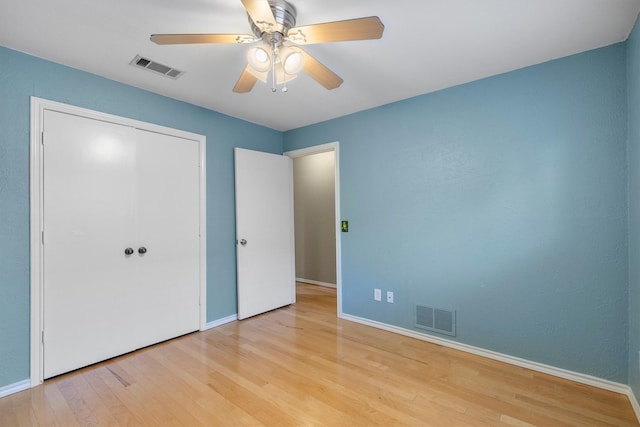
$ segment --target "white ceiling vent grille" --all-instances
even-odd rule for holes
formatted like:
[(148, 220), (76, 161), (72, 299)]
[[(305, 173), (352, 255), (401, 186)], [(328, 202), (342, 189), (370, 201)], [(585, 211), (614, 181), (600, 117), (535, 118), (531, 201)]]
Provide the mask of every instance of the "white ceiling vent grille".
[(179, 78), (185, 72), (176, 69), (140, 56), (141, 55), (136, 55), (130, 63), (130, 64), (136, 67), (145, 69), (154, 73), (163, 75), (170, 78), (175, 79)]

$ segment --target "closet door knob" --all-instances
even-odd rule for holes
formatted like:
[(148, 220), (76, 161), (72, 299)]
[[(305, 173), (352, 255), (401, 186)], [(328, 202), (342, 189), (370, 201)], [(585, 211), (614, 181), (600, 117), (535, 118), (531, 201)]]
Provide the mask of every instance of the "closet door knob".
[(241, 239), (239, 243), (243, 246), (246, 246), (247, 245), (247, 241), (245, 239)]
[(148, 251), (147, 250), (145, 247), (141, 247), (138, 249), (138, 253), (140, 254), (144, 254)]
[(131, 255), (135, 252), (134, 251), (133, 249), (129, 247), (124, 250), (125, 255)]

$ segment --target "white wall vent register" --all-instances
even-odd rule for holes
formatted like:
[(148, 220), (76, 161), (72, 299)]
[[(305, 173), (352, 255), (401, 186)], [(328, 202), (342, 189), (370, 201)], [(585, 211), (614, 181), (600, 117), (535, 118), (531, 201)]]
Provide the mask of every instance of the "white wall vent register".
[(456, 335), (456, 322), (455, 311), (451, 310), (447, 310), (420, 305), (416, 305), (415, 316), (416, 314), (414, 327), (454, 336)]

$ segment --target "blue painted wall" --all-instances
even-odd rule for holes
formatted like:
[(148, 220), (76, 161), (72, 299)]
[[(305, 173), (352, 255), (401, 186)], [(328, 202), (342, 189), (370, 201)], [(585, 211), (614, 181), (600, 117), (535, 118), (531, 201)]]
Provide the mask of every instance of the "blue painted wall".
[(628, 129), (629, 183), (628, 189), (629, 197), (629, 348), (629, 376), (628, 383), (634, 391), (636, 397), (640, 402), (640, 363), (639, 359), (640, 345), (640, 24), (636, 23), (633, 31), (627, 42)]
[[(279, 152), (339, 140), (341, 144), (341, 199), (343, 219), (350, 220), (350, 233), (342, 235), (343, 302), (346, 313), (411, 329), (414, 302), (457, 310), (458, 341), (512, 355), (624, 383), (630, 382), (638, 395), (637, 355), (640, 338), (640, 262), (640, 228), (635, 220), (640, 214), (640, 169), (640, 129), (634, 119), (640, 111), (640, 85), (637, 78), (640, 67), (640, 37), (637, 27), (628, 44), (619, 44), (284, 133), (284, 134), (0, 47), (0, 323), (0, 387), (28, 378), (29, 372), (29, 101), (31, 95), (206, 135), (208, 176), (208, 321), (225, 317), (236, 312), (233, 180), (233, 146)], [(374, 287), (395, 291), (395, 304), (375, 303), (372, 298)], [(629, 124), (629, 207), (627, 203), (627, 116)]]
[(235, 221), (233, 167), (233, 147), (241, 147), (276, 153), (282, 153), (282, 133), (121, 84), (0, 47), (0, 387), (29, 378), (29, 324), (30, 320), (29, 297), (30, 280), (29, 265), (29, 193), (30, 95), (205, 135), (207, 139), (207, 189), (208, 303), (207, 320), (216, 320), (236, 313)]
[[(619, 382), (627, 383), (628, 305), (627, 197), (626, 154), (627, 124), (626, 45), (618, 44), (284, 133), (285, 151), (340, 140), (341, 217), (350, 221), (350, 233), (342, 235), (343, 312), (413, 330), (414, 303), (457, 310), (457, 341), (507, 354)], [(395, 304), (373, 301), (373, 288), (395, 291)]]

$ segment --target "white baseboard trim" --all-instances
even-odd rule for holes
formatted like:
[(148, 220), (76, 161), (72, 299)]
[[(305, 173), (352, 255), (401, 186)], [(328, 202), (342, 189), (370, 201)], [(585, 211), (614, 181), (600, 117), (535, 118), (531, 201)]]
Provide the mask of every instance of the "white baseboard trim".
[(296, 281), (325, 287), (337, 289), (337, 285), (336, 284), (324, 282), (301, 278), (296, 278)]
[(0, 398), (28, 389), (31, 387), (31, 381), (28, 379), (19, 382), (2, 387), (0, 387)]
[(629, 386), (628, 388), (628, 393), (627, 393), (629, 400), (637, 418), (639, 423), (640, 423), (640, 405), (633, 391)]
[(625, 395), (629, 395), (630, 389), (627, 385), (572, 371), (496, 352), (438, 337), (391, 325), (342, 313), (340, 317), (347, 320), (396, 333), (469, 353), (517, 366), (584, 384)]
[(224, 318), (212, 321), (207, 323), (202, 331), (204, 331), (210, 329), (238, 320), (238, 318), (237, 314), (233, 314), (235, 315), (228, 316)]

